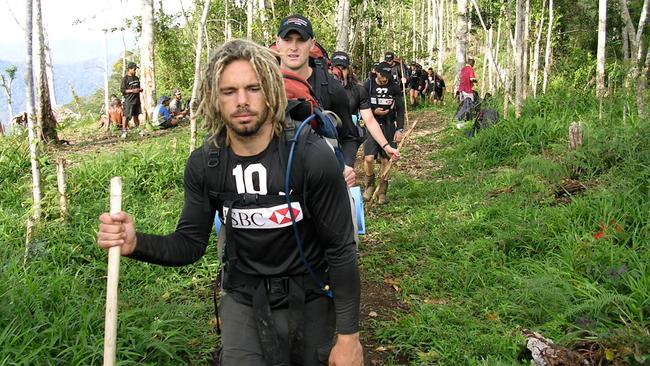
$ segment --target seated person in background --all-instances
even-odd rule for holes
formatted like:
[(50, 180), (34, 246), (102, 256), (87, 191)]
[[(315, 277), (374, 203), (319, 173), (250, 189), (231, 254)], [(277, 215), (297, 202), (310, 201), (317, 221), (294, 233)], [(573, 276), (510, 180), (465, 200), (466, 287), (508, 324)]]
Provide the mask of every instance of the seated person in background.
[(124, 117), (124, 113), (121, 101), (114, 94), (111, 97), (110, 105), (108, 113), (109, 118), (109, 122), (119, 127), (123, 133), (126, 131), (126, 120)]
[(159, 104), (155, 108), (153, 112), (152, 121), (152, 126), (156, 128), (165, 129), (173, 127), (179, 124), (180, 118), (172, 116), (169, 110), (170, 98), (164, 95), (159, 98)]
[(173, 93), (173, 97), (169, 105), (169, 110), (173, 118), (174, 117), (183, 118), (189, 115), (189, 108), (184, 108), (182, 101), (182, 95), (180, 89), (174, 89)]
[(111, 94), (109, 101), (109, 106), (107, 114), (102, 114), (98, 123), (98, 128), (106, 127), (107, 122), (121, 128), (123, 133), (125, 129), (125, 122), (124, 116), (123, 107), (120, 100), (115, 94)]

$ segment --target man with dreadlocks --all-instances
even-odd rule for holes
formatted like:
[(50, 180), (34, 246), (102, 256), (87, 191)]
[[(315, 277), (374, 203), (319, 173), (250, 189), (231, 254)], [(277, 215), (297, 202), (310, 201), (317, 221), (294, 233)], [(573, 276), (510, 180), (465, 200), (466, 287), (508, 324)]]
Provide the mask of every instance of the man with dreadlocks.
[[(291, 194), (282, 204), (272, 201), (284, 192), (284, 170), (280, 150), (285, 141), (285, 110), (287, 102), (282, 77), (275, 58), (267, 49), (247, 40), (234, 40), (224, 44), (212, 57), (202, 82), (199, 112), (205, 119), (210, 136), (205, 143), (209, 146), (194, 151), (188, 160), (184, 174), (185, 202), (176, 231), (166, 236), (135, 232), (133, 217), (123, 212), (101, 215), (97, 244), (103, 249), (119, 245), (122, 255), (138, 260), (169, 266), (178, 266), (196, 262), (206, 251), (214, 214), (218, 211), (227, 233), (223, 259), (223, 291), (219, 312), (222, 323), (222, 347), (218, 360), (221, 365), (333, 365), (360, 366), (363, 362), (363, 353), (358, 334), (360, 285), (352, 223), (346, 185), (333, 152), (323, 139), (312, 133), (299, 135), (305, 142), (302, 161), (304, 194)], [(226, 173), (222, 175), (223, 192), (214, 191), (211, 157), (215, 151), (219, 151)], [(289, 200), (295, 223), (287, 216)], [(316, 277), (328, 286), (321, 286), (312, 280)]]

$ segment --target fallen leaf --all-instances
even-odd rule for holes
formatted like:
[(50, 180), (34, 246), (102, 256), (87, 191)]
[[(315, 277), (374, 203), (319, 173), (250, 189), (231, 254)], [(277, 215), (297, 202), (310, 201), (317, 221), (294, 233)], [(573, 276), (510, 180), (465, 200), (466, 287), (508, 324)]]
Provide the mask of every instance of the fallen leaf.
[(380, 347), (375, 348), (375, 351), (380, 352), (384, 352), (389, 350), (387, 348), (383, 346), (378, 346)]
[(369, 315), (368, 313), (369, 316), (374, 318), (378, 317), (378, 313), (374, 311), (370, 311)]

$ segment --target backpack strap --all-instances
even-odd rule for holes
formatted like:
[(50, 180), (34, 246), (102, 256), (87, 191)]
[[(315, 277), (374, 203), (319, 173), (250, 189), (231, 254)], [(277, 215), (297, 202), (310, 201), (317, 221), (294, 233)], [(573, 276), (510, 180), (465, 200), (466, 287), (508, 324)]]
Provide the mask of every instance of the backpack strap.
[(228, 151), (224, 144), (219, 144), (220, 148), (216, 146), (217, 137), (208, 136), (204, 139), (203, 148), (204, 158), (205, 162), (204, 167), (204, 184), (204, 201), (203, 208), (205, 212), (210, 212), (210, 204), (209, 199), (210, 195), (210, 191), (222, 192), (224, 189), (227, 165)]
[[(297, 145), (294, 151), (294, 160), (292, 164), (290, 175), (290, 184), (292, 192), (300, 192), (299, 196), (304, 218), (309, 218), (311, 215), (306, 205), (307, 199), (307, 188), (305, 184), (304, 173), (304, 160), (303, 160), (306, 144), (312, 129), (306, 128), (302, 130), (300, 136), (296, 136), (296, 131), (298, 126), (288, 113), (285, 117), (285, 127), (278, 143), (278, 149), (282, 171), (286, 173), (287, 169), (290, 146), (293, 139), (297, 139)], [(285, 197), (284, 203), (287, 202)]]

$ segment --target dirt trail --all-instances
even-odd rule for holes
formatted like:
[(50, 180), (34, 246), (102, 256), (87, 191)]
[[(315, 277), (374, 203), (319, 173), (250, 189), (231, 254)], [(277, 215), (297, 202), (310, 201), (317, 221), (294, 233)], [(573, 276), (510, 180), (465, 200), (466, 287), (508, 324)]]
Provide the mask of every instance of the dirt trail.
[[(399, 313), (408, 311), (408, 306), (399, 299), (399, 281), (387, 275), (383, 281), (373, 281), (365, 280), (364, 271), (361, 267), (362, 288), (361, 299), (361, 319), (362, 341), (365, 351), (365, 366), (386, 365), (390, 358), (395, 364), (408, 364), (408, 358), (404, 355), (396, 355), (389, 345), (383, 345), (377, 342), (374, 338), (373, 322), (389, 320)], [(408, 115), (412, 124), (418, 118), (418, 124), (401, 151), (402, 157), (394, 164), (393, 169), (416, 179), (424, 178), (440, 167), (428, 158), (431, 154), (440, 148), (437, 138), (438, 134), (447, 127), (443, 112), (433, 111), (421, 111)], [(369, 233), (361, 237), (360, 256), (371, 251), (382, 239), (374, 233)], [(362, 188), (365, 184), (362, 158), (360, 154), (356, 169), (357, 181)], [(376, 206), (366, 211), (366, 221), (372, 220), (382, 210)]]
[[(398, 313), (408, 311), (408, 306), (400, 300), (398, 295), (399, 287), (398, 280), (387, 276), (383, 281), (374, 281), (364, 280), (364, 272), (362, 267), (361, 321), (362, 341), (365, 351), (365, 365), (385, 365), (389, 359), (398, 364), (408, 364), (408, 358), (404, 355), (396, 356), (390, 346), (379, 344), (374, 338), (373, 321), (389, 320)], [(418, 124), (401, 151), (402, 157), (394, 164), (392, 169), (417, 179), (422, 179), (440, 167), (428, 158), (435, 151), (441, 147), (436, 137), (447, 126), (443, 112), (427, 110), (408, 114), (411, 123), (418, 119)], [(110, 135), (100, 132), (93, 136), (82, 135), (66, 136), (70, 141), (71, 145), (56, 146), (53, 151), (55, 155), (64, 156), (75, 153), (92, 154), (109, 151), (118, 151), (124, 143), (133, 143), (167, 134), (168, 130), (149, 132), (144, 136), (132, 135), (126, 140), (122, 140), (116, 135)], [(371, 251), (382, 239), (374, 233), (369, 233), (361, 237), (360, 256)], [(363, 165), (363, 148), (360, 148), (356, 168), (357, 182), (362, 188), (365, 184)], [(381, 212), (381, 208), (374, 207), (366, 211), (366, 221), (372, 220)], [(189, 126), (181, 126), (177, 130), (186, 130), (189, 135)]]

